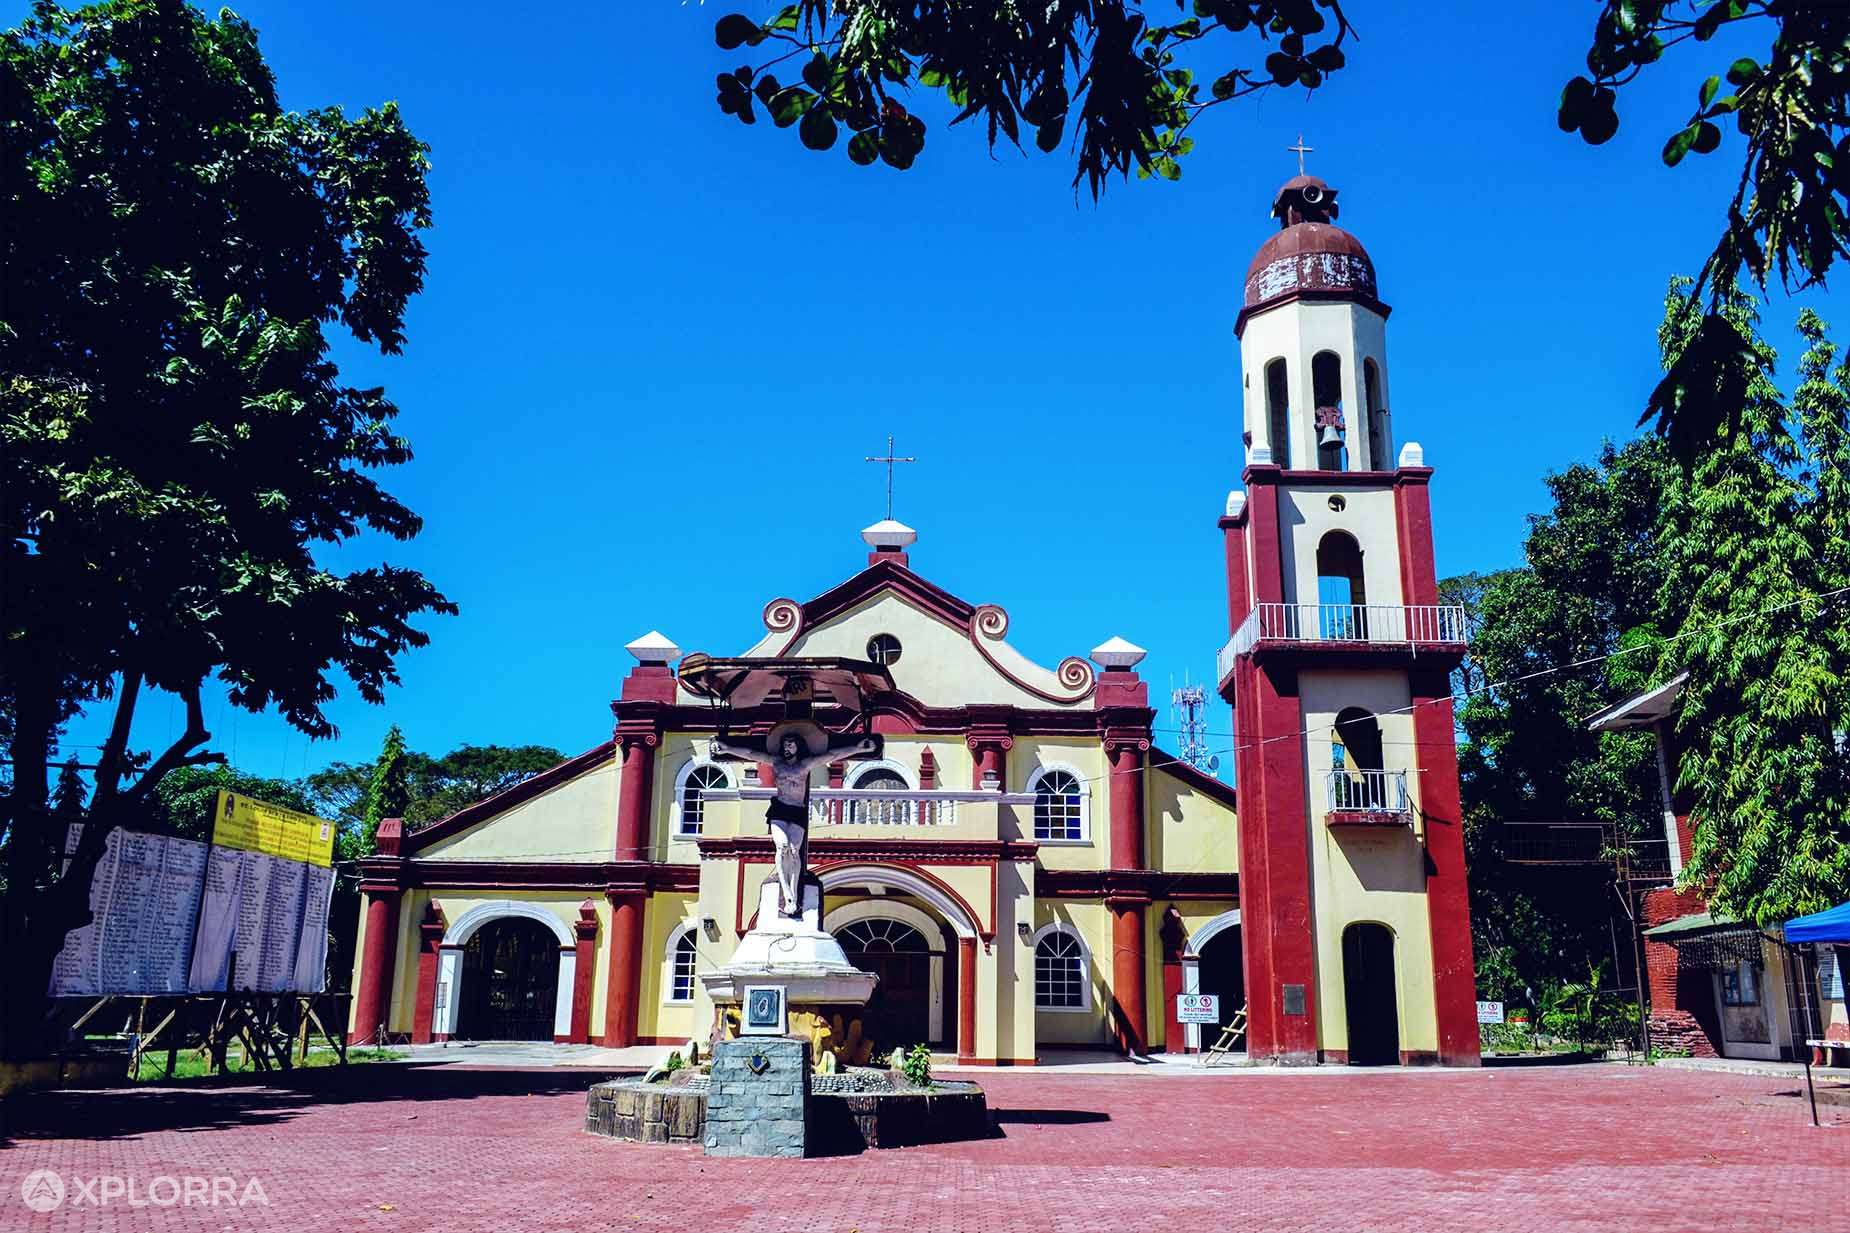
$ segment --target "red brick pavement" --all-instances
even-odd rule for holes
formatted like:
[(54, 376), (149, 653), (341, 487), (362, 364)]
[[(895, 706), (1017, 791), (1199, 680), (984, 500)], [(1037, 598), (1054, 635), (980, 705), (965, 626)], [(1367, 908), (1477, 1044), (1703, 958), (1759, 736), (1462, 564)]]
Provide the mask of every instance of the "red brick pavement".
[[(371, 1065), (340, 1076), (320, 1071), (288, 1087), (42, 1094), (13, 1101), (0, 1154), (0, 1229), (140, 1233), (144, 1230), (362, 1230), (395, 1233), (620, 1229), (891, 1231), (1041, 1229), (1070, 1233), (1118, 1229), (1286, 1230), (1547, 1230), (1838, 1230), (1850, 1228), (1850, 1105), (1825, 1106), (1826, 1130), (1812, 1130), (1794, 1084), (1776, 1079), (1611, 1066), (1464, 1072), (1340, 1072), (1195, 1078), (1004, 1072), (983, 1076), (1003, 1134), (990, 1140), (809, 1161), (711, 1161), (692, 1149), (623, 1145), (581, 1132), (587, 1071), (476, 1071)], [(163, 1174), (259, 1178), (267, 1206), (73, 1206), (78, 1180), (106, 1174), (132, 1179), (140, 1196)], [(70, 1197), (51, 1213), (32, 1213), (20, 1199), (21, 1178), (40, 1167), (57, 1171)]]

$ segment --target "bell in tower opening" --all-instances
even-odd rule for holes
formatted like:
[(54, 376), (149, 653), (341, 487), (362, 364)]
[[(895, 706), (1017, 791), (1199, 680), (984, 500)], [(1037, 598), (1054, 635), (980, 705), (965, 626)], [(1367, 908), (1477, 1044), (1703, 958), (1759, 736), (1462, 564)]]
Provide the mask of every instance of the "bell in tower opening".
[(1387, 401), (1385, 322), (1390, 310), (1379, 298), (1374, 264), (1359, 240), (1336, 224), (1338, 191), (1316, 176), (1300, 173), (1279, 188), (1270, 209), (1280, 228), (1261, 246), (1247, 273), (1236, 333), (1240, 339), (1245, 390), (1244, 430), (1250, 440), (1250, 463), (1319, 471), (1389, 471), (1395, 464)]

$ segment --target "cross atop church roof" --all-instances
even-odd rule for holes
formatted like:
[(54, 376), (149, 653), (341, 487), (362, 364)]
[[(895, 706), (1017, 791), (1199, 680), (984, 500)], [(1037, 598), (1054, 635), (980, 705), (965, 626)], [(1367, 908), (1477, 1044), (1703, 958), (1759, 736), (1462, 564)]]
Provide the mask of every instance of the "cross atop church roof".
[(867, 456), (865, 462), (886, 464), (887, 470), (887, 483), (885, 520), (889, 521), (893, 520), (893, 489), (894, 465), (900, 463), (913, 463), (918, 460), (914, 457), (902, 457), (894, 455), (894, 437), (888, 433), (886, 452), (884, 456)]

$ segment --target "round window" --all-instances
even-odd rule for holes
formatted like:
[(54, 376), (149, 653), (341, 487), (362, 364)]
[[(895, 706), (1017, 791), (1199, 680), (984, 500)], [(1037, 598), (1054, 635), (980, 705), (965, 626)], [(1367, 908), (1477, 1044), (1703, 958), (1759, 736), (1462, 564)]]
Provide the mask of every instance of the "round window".
[(898, 639), (891, 634), (881, 633), (869, 639), (866, 649), (868, 659), (877, 664), (890, 666), (900, 660), (902, 653), (902, 647)]
[(1329, 508), (1334, 512), (1343, 512), (1346, 508), (1346, 500), (1341, 494), (1330, 496), (1327, 503)]

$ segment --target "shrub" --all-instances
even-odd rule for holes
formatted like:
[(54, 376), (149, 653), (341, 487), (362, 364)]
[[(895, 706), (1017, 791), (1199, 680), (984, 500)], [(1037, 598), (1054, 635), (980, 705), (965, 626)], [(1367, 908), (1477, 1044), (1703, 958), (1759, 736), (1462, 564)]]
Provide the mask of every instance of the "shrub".
[(909, 1051), (896, 1051), (896, 1060), (908, 1083), (913, 1087), (928, 1088), (932, 1086), (931, 1063), (930, 1049), (923, 1043), (914, 1045)]

